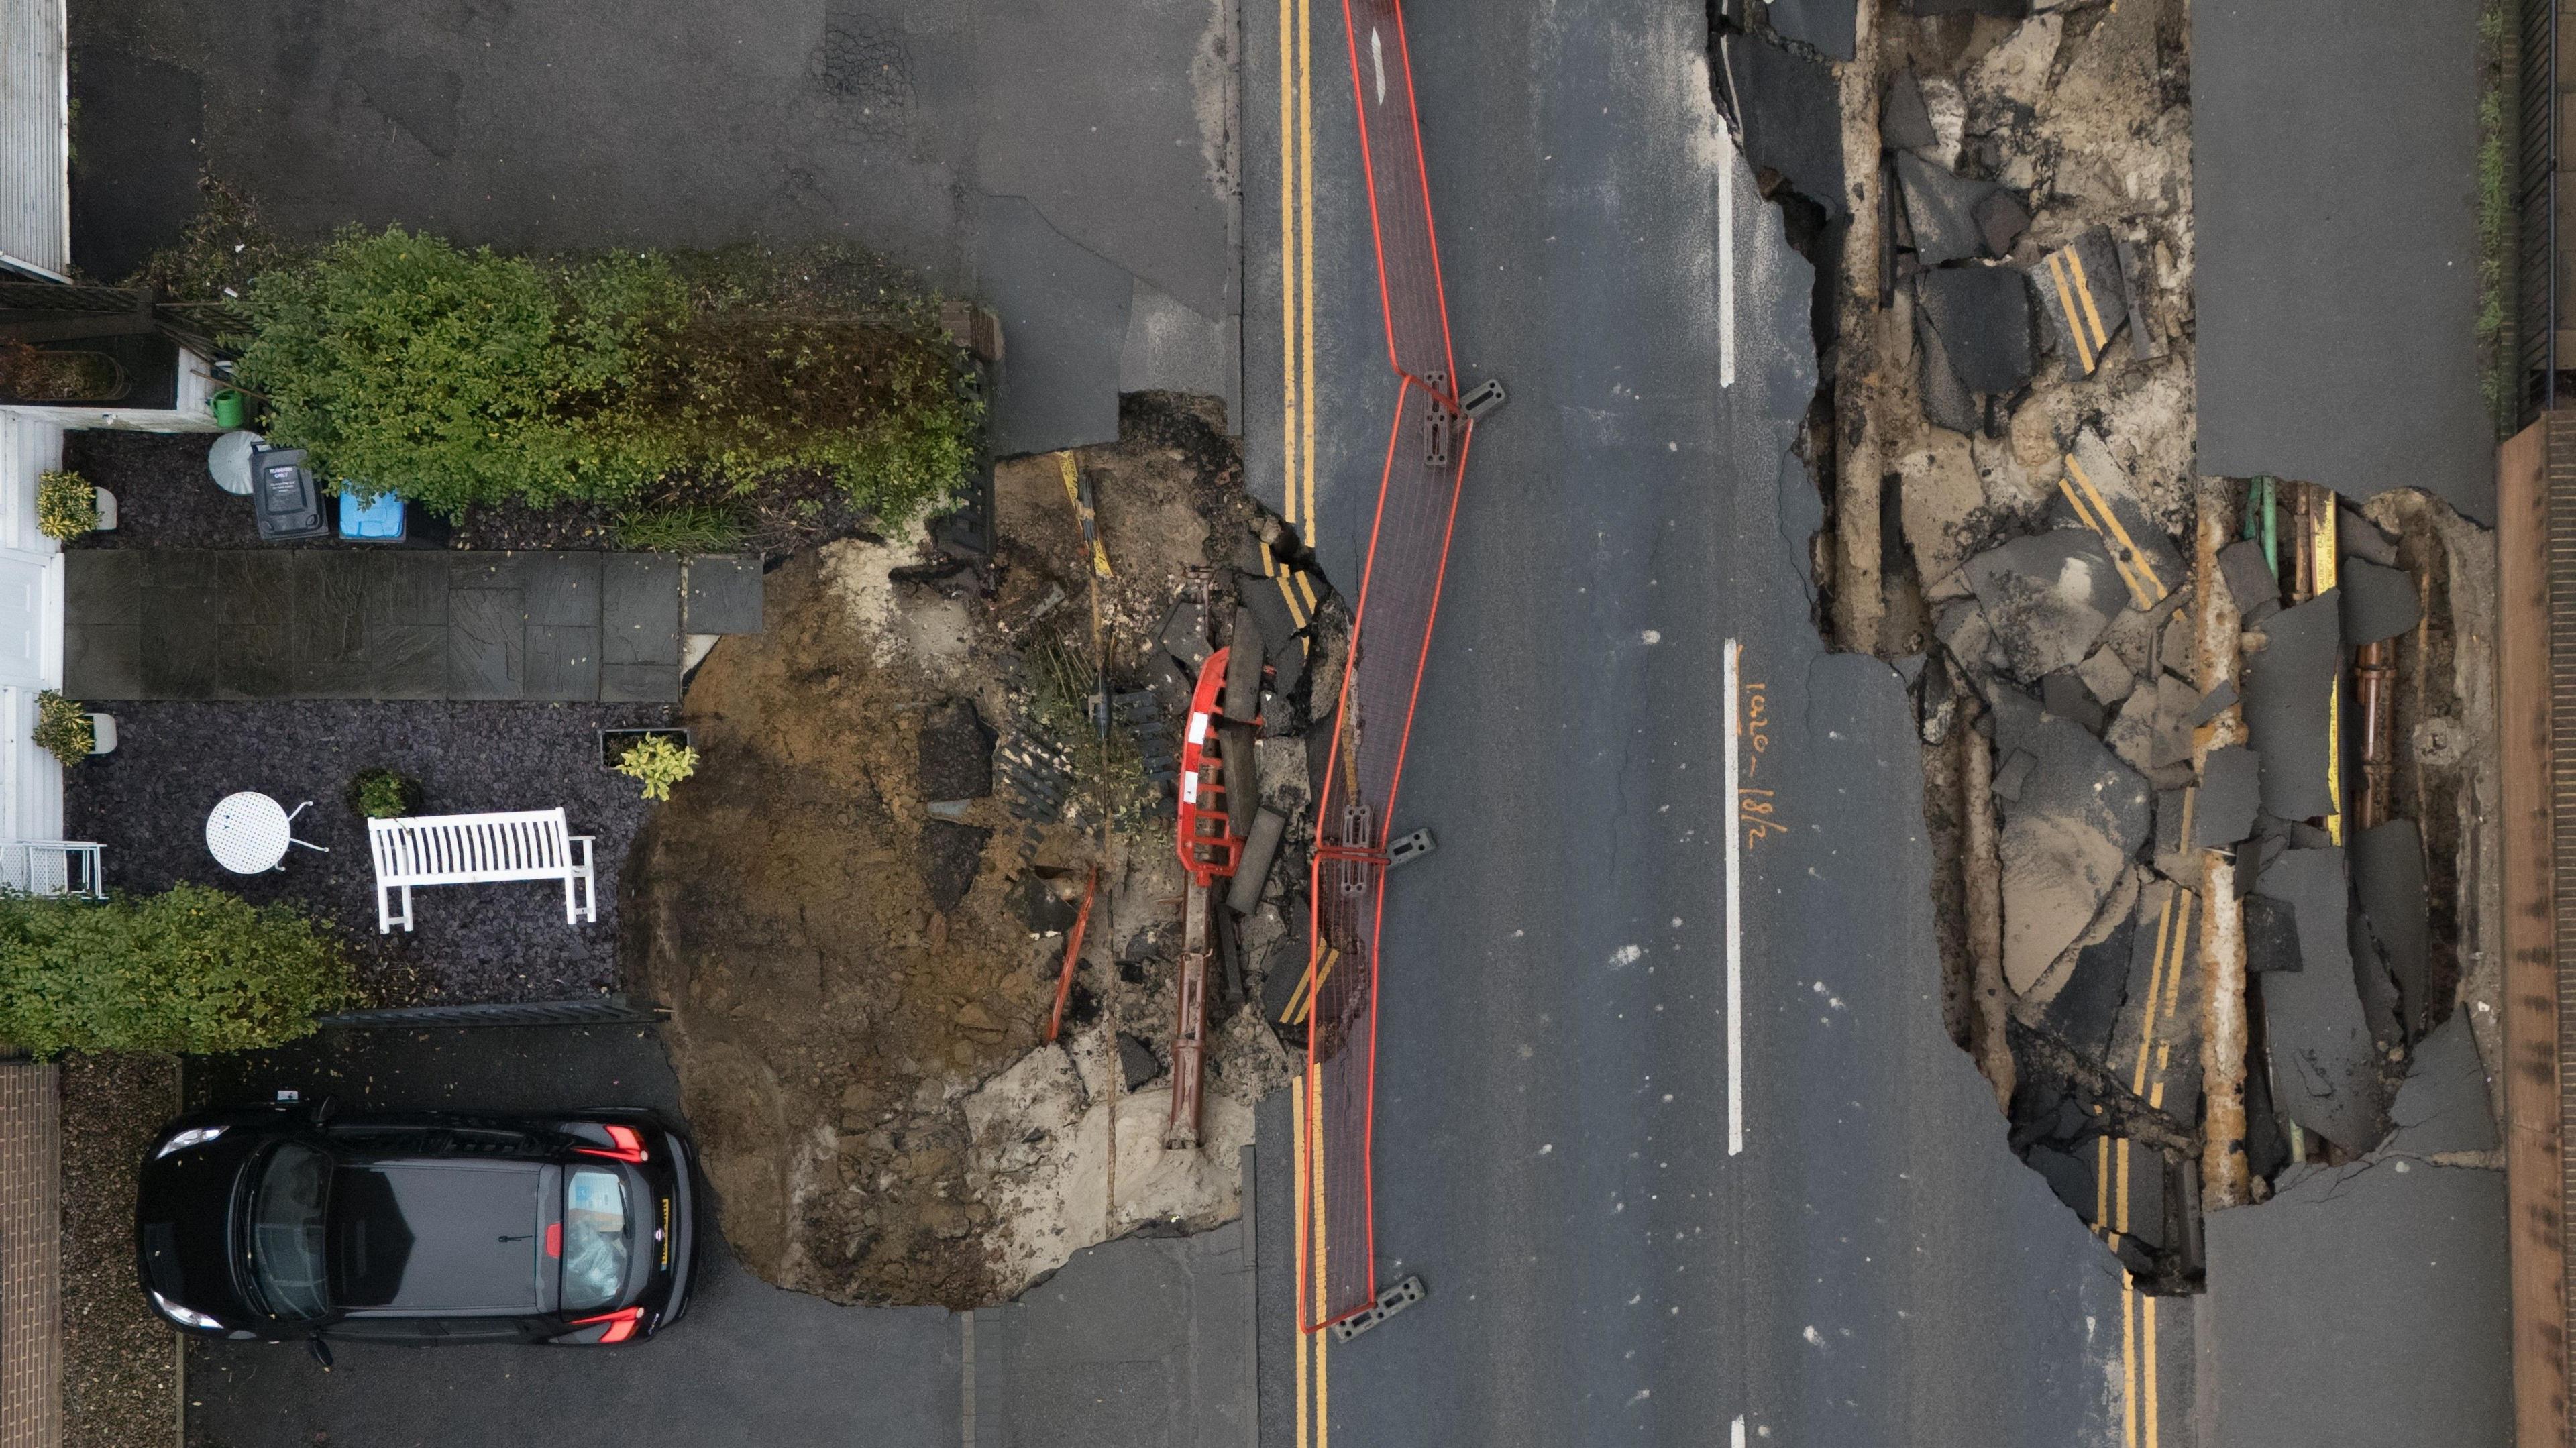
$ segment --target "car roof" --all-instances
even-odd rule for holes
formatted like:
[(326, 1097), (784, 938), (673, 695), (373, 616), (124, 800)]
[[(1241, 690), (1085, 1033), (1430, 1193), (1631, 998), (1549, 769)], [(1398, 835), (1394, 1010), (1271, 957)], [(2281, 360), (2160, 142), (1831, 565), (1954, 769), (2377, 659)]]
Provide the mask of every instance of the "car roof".
[(540, 1163), (483, 1159), (395, 1158), (346, 1161), (335, 1171), (330, 1210), (335, 1296), (353, 1309), (428, 1312), (535, 1311), (542, 1244), (540, 1189), (546, 1172)]

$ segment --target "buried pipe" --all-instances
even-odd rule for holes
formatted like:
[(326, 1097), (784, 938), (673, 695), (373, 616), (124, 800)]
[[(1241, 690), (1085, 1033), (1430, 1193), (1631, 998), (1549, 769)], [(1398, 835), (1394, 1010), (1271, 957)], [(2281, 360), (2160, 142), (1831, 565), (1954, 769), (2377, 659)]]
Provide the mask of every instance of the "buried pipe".
[[(2210, 848), (2201, 852), (2202, 921), (2200, 935), (2201, 1058), (2204, 1107), (2201, 1186), (2202, 1206), (2217, 1209), (2248, 1204), (2251, 1192), (2244, 1096), (2248, 1042), (2243, 914), (2231, 851)], [(2204, 693), (2234, 682), (2240, 665), (2240, 612), (2221, 576), (2216, 556), (2231, 540), (2237, 501), (2235, 483), (2203, 476), (2197, 486), (2193, 592), (2194, 684)], [(2209, 752), (2247, 742), (2241, 703), (2231, 703), (2193, 733), (2194, 770), (2204, 769)]]

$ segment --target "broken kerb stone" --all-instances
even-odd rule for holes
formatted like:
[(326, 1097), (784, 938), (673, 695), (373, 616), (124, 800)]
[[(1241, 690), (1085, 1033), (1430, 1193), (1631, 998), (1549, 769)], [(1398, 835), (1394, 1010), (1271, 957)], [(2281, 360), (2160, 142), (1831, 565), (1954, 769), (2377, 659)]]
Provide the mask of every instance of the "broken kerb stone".
[(1894, 162), (1906, 203), (1906, 214), (1919, 260), (1928, 267), (1975, 257), (1983, 247), (1983, 234), (1974, 216), (1977, 205), (1998, 188), (1991, 182), (1960, 177), (1949, 169), (1909, 151), (1899, 151)]
[(2005, 804), (1999, 850), (2002, 877), (2005, 976), (2017, 996), (2030, 990), (2092, 925), (2148, 833), (2149, 791), (2141, 779), (2077, 723), (2047, 715), (2034, 701), (2007, 688), (1995, 689), (1996, 748), (2001, 752), (2026, 751), (2036, 760), (2016, 799)]
[(2064, 457), (2059, 482), (2060, 497), (2070, 506), (2078, 522), (2101, 537), (2130, 592), (2133, 606), (2144, 611), (2163, 601), (2183, 579), (2183, 560), (2162, 528), (2151, 519), (2128, 471), (2120, 467), (2097, 429), (2080, 430), (2071, 449)]
[(2031, 338), (2029, 294), (2021, 273), (2014, 268), (1973, 263), (1923, 271), (1915, 277), (1918, 316), (1929, 320), (1961, 382), (1973, 392), (1992, 395), (2012, 393), (2028, 381), (2036, 364)]
[(1898, 73), (1886, 86), (1880, 116), (1882, 146), (1893, 152), (1925, 153), (1938, 145), (1938, 138), (1918, 80), (1910, 69)]
[(1280, 812), (1265, 806), (1259, 809), (1249, 832), (1237, 870), (1230, 883), (1225, 903), (1236, 915), (1249, 915), (1258, 907), (1268, 881), (1285, 828), (1286, 819)]
[(2259, 541), (2246, 539), (2231, 544), (2220, 550), (2217, 559), (2221, 575), (2241, 615), (2252, 621), (2256, 608), (2267, 605), (2276, 610), (2279, 604), (2279, 583)]
[(2191, 839), (2193, 850), (2229, 849), (2252, 835), (2259, 804), (2259, 756), (2249, 747), (2233, 746), (2211, 751), (2204, 759)]
[(2374, 1149), (2388, 1130), (2388, 1096), (2379, 1070), (2381, 1052), (2370, 1031), (2350, 949), (2347, 882), (2341, 849), (2289, 849), (2263, 871), (2256, 892), (2291, 905), (2297, 922), (2301, 969), (2267, 974), (2262, 991), (2274, 1069), (2282, 1075), (2279, 1108), (2300, 1126), (2356, 1154)]
[(1918, 390), (1927, 422), (1960, 434), (1974, 434), (1982, 429), (1982, 413), (1953, 365), (1947, 349), (1929, 317), (1921, 308), (1915, 309), (1914, 326), (1919, 351)]
[(2486, 1072), (2464, 1013), (2457, 1013), (2427, 1036), (2414, 1051), (2407, 1076), (2398, 1091), (2391, 1113), (2395, 1129), (2384, 1150), (2423, 1156), (2457, 1152), (2489, 1152), (2500, 1146)]
[(1999, 260), (2009, 257), (2013, 247), (2032, 222), (2031, 213), (2021, 200), (2010, 191), (1999, 186), (1972, 207), (1972, 215), (1988, 255)]
[(2340, 597), (2334, 589), (2271, 617), (2264, 626), (2265, 646), (2247, 657), (2243, 688), (2249, 740), (2262, 754), (2262, 808), (2284, 819), (2304, 819), (2332, 814), (2337, 806), (2328, 781), (2330, 738), (2328, 715), (2341, 644)]
[(2428, 1001), (2430, 935), (2425, 868), (2420, 836), (2415, 821), (2400, 818), (2356, 834), (2352, 840), (2352, 865), (2357, 899), (2400, 994), (2400, 1020), (2409, 1039), (2422, 1032)]
[(2114, 332), (2125, 322), (2127, 307), (2115, 250), (2108, 229), (2096, 227), (2048, 255), (2029, 272), (2070, 380), (2078, 380), (2095, 372)]
[(1964, 568), (2009, 671), (2027, 682), (2081, 664), (2125, 604), (2126, 589), (2099, 539), (2088, 531), (2064, 529), (2014, 539), (1969, 559)]
[(2414, 628), (2423, 615), (2414, 580), (2406, 572), (2355, 558), (2344, 563), (2337, 580), (2342, 599), (2342, 624), (2345, 643), (2358, 646), (2393, 638)]

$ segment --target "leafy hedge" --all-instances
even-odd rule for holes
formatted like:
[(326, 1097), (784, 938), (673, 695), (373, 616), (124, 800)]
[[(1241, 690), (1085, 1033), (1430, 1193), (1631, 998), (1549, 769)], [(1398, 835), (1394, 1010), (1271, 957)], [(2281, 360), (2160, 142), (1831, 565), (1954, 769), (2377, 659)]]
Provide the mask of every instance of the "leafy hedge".
[(244, 383), (269, 399), (268, 437), (310, 451), (325, 475), (382, 487), (447, 516), (501, 502), (641, 504), (674, 473), (714, 477), (745, 494), (782, 469), (822, 469), (858, 503), (889, 517), (907, 516), (954, 487), (970, 464), (981, 410), (968, 377), (921, 307), (815, 306), (761, 266), (709, 266), (703, 257), (633, 252), (575, 261), (533, 261), (392, 229), (348, 232), (308, 257), (259, 276), (248, 300), (254, 329), (240, 362)]
[(108, 902), (0, 895), (0, 1038), (44, 1058), (68, 1049), (226, 1051), (268, 1047), (312, 1033), (315, 1015), (343, 1006), (352, 998), (348, 960), (322, 926), (287, 905), (256, 906), (221, 890), (184, 883), (159, 896), (118, 897)]

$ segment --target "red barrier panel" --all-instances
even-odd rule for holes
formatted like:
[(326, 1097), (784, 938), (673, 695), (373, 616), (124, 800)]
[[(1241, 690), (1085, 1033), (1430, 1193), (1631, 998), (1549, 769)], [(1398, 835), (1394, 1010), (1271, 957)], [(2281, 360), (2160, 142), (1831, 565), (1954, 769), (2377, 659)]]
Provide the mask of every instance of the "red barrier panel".
[(1375, 1293), (1372, 1178), (1373, 1094), (1385, 854), (1472, 430), (1460, 410), (1400, 0), (1343, 0), (1395, 402), (1316, 821), (1311, 903), (1304, 1127), (1300, 1148), (1300, 1320), (1311, 1332), (1367, 1308)]

